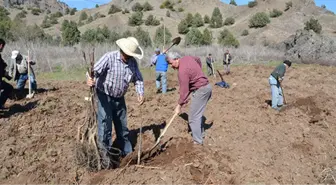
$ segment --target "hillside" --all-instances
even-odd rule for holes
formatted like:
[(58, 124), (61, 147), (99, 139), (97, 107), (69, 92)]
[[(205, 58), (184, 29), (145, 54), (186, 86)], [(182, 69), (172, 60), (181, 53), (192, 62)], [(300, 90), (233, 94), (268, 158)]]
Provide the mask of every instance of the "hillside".
[[(98, 13), (106, 17), (100, 17), (89, 23), (80, 26), (79, 29), (82, 33), (89, 28), (93, 28), (105, 25), (110, 29), (119, 32), (123, 32), (127, 30), (135, 30), (136, 27), (127, 26), (128, 19), (133, 12), (131, 7), (136, 3), (144, 4), (147, 1), (152, 5), (154, 9), (150, 11), (143, 12), (143, 18), (144, 20), (151, 14), (160, 20), (161, 25), (165, 24), (174, 37), (178, 35), (178, 25), (182, 19), (186, 17), (187, 13), (195, 14), (195, 8), (203, 17), (207, 14), (210, 18), (214, 8), (219, 7), (223, 17), (223, 21), (229, 17), (233, 17), (235, 21), (234, 25), (213, 29), (209, 29), (213, 32), (214, 42), (218, 36), (219, 32), (225, 28), (229, 30), (237, 37), (241, 44), (246, 44), (253, 45), (259, 43), (266, 45), (281, 42), (290, 36), (295, 33), (295, 31), (304, 27), (304, 23), (312, 17), (318, 19), (323, 28), (322, 33), (324, 35), (335, 36), (336, 24), (336, 16), (331, 12), (326, 9), (316, 6), (313, 0), (292, 0), (292, 6), (288, 11), (284, 11), (287, 1), (279, 0), (257, 0), (257, 6), (251, 8), (247, 6), (235, 6), (224, 3), (218, 0), (210, 0), (206, 1), (200, 0), (170, 0), (174, 5), (175, 12), (170, 11), (170, 17), (165, 16), (168, 9), (159, 8), (165, 0), (140, 0), (136, 1), (115, 0), (107, 4), (91, 9), (85, 9), (77, 12), (73, 15), (68, 15), (58, 18), (58, 23), (49, 28), (44, 29), (46, 32), (53, 35), (60, 35), (60, 25), (64, 19), (76, 21), (78, 23), (80, 15), (84, 10), (89, 16), (93, 16)], [(275, 8), (284, 12), (280, 17), (272, 18), (270, 24), (262, 28), (255, 29), (249, 28), (249, 20), (256, 12), (263, 12), (268, 13)], [(42, 13), (38, 16), (31, 15), (26, 18), (28, 23), (41, 25), (46, 13)], [(107, 14), (112, 3), (123, 10), (128, 9), (130, 13), (119, 12), (111, 15)], [(149, 31), (152, 38), (158, 26), (146, 26), (142, 23), (141, 27)], [(250, 32), (248, 36), (241, 36), (242, 31), (246, 29)], [(210, 25), (206, 23), (205, 26), (199, 27), (201, 31)], [(12, 17), (18, 12), (11, 11)], [(40, 4), (46, 3), (48, 1), (41, 1)], [(60, 11), (61, 4), (58, 4), (58, 8)], [(183, 8), (182, 12), (177, 10)], [(55, 1), (50, 4), (57, 4)]]

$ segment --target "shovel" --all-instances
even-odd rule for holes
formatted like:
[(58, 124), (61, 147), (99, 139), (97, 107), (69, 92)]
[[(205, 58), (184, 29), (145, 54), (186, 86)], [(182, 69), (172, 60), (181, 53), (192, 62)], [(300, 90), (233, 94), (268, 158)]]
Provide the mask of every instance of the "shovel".
[(175, 45), (178, 45), (181, 41), (181, 37), (177, 37), (172, 40), (172, 44), (169, 48), (164, 51), (164, 53), (165, 53)]
[(29, 88), (29, 94), (25, 97), (29, 99), (33, 98), (34, 94), (34, 93), (31, 92), (32, 87), (31, 86), (31, 79), (30, 72), (31, 74), (30, 67), (30, 60), (29, 49), (28, 52), (28, 65), (27, 63), (28, 67), (28, 74)]

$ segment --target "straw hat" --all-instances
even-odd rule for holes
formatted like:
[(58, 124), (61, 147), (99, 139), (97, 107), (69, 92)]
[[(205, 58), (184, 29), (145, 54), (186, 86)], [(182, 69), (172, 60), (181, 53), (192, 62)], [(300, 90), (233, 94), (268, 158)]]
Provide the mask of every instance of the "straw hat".
[(143, 51), (141, 47), (140, 47), (138, 42), (136, 38), (132, 37), (127, 37), (129, 38), (122, 38), (116, 41), (116, 43), (121, 50), (126, 54), (130, 56), (137, 57), (135, 58), (142, 59), (143, 57)]
[(15, 50), (13, 51), (12, 52), (12, 56), (11, 57), (12, 59), (16, 59), (17, 55), (18, 57), (19, 51)]

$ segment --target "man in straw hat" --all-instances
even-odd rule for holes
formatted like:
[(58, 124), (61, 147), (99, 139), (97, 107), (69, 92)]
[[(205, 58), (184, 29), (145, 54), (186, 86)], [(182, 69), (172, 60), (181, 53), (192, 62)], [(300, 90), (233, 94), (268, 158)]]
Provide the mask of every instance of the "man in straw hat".
[[(35, 62), (31, 61), (28, 61), (28, 57), (29, 56), (22, 55), (18, 50), (14, 50), (13, 52), (12, 50), (11, 62), (10, 66), (9, 75), (15, 80), (13, 81), (17, 81), (17, 89), (19, 90), (23, 90), (27, 80), (30, 78), (31, 87), (33, 91), (33, 93), (36, 91), (37, 87), (37, 85), (33, 68), (32, 69), (31, 65), (35, 65)], [(28, 78), (28, 62), (30, 63), (30, 75)]]
[(115, 42), (120, 49), (104, 54), (94, 66), (94, 79), (88, 77), (87, 82), (88, 86), (95, 86), (96, 88), (98, 99), (98, 111), (97, 115), (98, 123), (98, 142), (99, 148), (106, 152), (110, 150), (112, 146), (112, 120), (116, 130), (116, 141), (122, 152), (122, 157), (133, 151), (132, 150), (132, 146), (129, 140), (129, 131), (127, 125), (127, 113), (125, 100), (124, 96), (128, 88), (129, 83), (133, 82), (135, 85), (136, 91), (138, 95), (138, 101), (141, 106), (144, 100), (144, 87), (143, 78), (138, 66), (136, 59), (134, 57), (141, 59), (143, 58), (143, 51), (138, 42), (134, 37), (130, 37), (126, 38), (121, 38)]
[(187, 56), (181, 57), (179, 53), (175, 52), (169, 52), (167, 55), (167, 59), (169, 63), (173, 68), (178, 70), (178, 77), (180, 89), (180, 97), (178, 101), (178, 104), (175, 109), (175, 114), (179, 114), (181, 111), (181, 107), (188, 103), (187, 97), (188, 99), (189, 94), (192, 94), (190, 107), (188, 119), (189, 123), (192, 133), (194, 144), (203, 144), (203, 129), (204, 131), (202, 120), (203, 114), (205, 110), (207, 104), (212, 94), (212, 88), (207, 78), (202, 71), (202, 66), (200, 58), (192, 56)]

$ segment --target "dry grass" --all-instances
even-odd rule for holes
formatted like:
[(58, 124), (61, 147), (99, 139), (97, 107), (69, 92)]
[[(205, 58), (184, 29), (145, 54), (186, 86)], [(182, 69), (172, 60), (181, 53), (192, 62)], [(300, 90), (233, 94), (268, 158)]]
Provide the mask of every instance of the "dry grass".
[[(32, 59), (36, 61), (36, 65), (34, 67), (36, 73), (47, 72), (72, 71), (75, 69), (81, 69), (90, 65), (84, 61), (82, 55), (82, 50), (86, 51), (89, 49), (80, 45), (73, 47), (63, 47), (53, 46), (42, 43), (31, 43), (27, 44), (23, 42), (18, 42), (14, 43), (8, 43), (5, 48), (2, 54), (4, 59), (8, 64), (10, 60), (11, 51), (16, 49), (21, 51), (21, 53), (26, 54), (29, 48)], [(283, 53), (277, 50), (261, 46), (243, 46), (239, 48), (224, 48), (219, 46), (209, 46), (185, 48), (178, 46), (171, 49), (181, 52), (182, 55), (194, 55), (200, 57), (204, 63), (207, 53), (211, 53), (218, 63), (222, 63), (224, 52), (229, 49), (233, 56), (233, 63), (239, 64), (250, 63), (274, 61), (283, 59)], [(95, 57), (96, 55), (96, 61), (105, 53), (117, 49), (116, 45), (103, 44), (96, 46)], [(144, 58), (139, 61), (141, 67), (148, 67), (150, 64), (150, 58), (154, 53), (154, 48), (144, 48)]]

